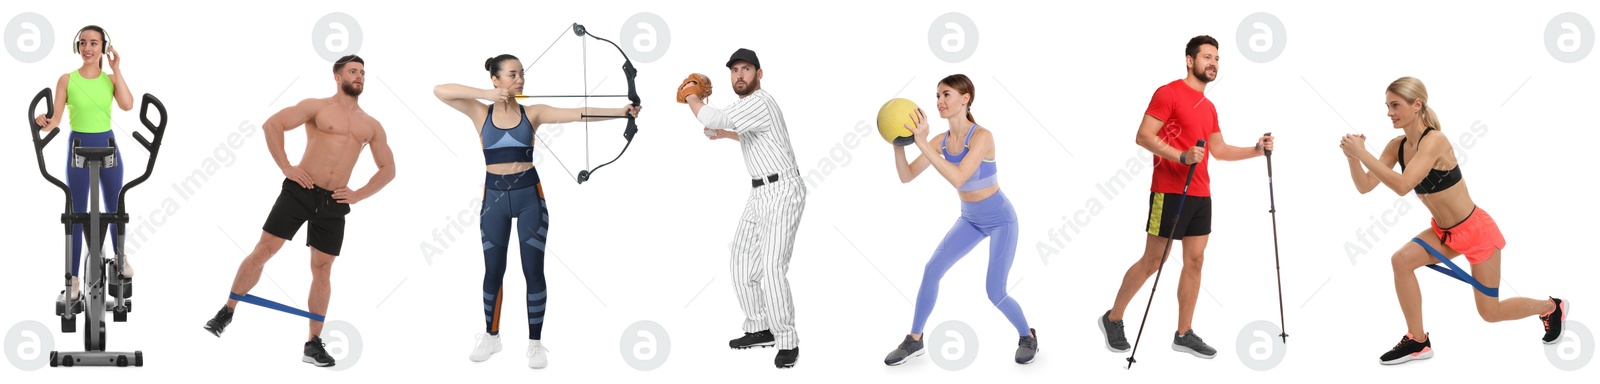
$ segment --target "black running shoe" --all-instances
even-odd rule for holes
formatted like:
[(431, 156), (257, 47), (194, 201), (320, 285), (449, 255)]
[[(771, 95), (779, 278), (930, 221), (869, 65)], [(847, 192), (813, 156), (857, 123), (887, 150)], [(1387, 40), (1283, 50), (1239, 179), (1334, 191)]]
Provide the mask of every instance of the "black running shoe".
[(234, 312), (232, 308), (222, 307), (213, 318), (207, 321), (204, 327), (206, 330), (218, 338), (223, 333), (225, 329), (231, 322)]
[(791, 349), (783, 349), (778, 352), (775, 358), (775, 366), (780, 369), (794, 367), (798, 359), (799, 353), (798, 347)]
[(911, 335), (906, 335), (904, 339), (895, 350), (891, 351), (884, 359), (884, 363), (889, 366), (896, 366), (904, 363), (911, 358), (922, 356), (925, 352), (924, 345), (922, 341), (914, 339)]
[(1563, 332), (1564, 327), (1564, 323), (1568, 314), (1569, 303), (1561, 299), (1551, 297), (1550, 300), (1555, 304), (1556, 308), (1549, 314), (1539, 316), (1540, 320), (1543, 322), (1545, 333), (1542, 339), (1545, 344), (1556, 344)]
[(1393, 365), (1400, 364), (1414, 360), (1419, 360), (1431, 358), (1433, 354), (1431, 347), (1431, 336), (1428, 341), (1418, 342), (1409, 333), (1388, 352), (1384, 354), (1379, 358), (1382, 365)]
[(1030, 335), (1020, 337), (1017, 349), (1015, 353), (1015, 362), (1019, 364), (1028, 364), (1032, 362), (1039, 348), (1037, 339), (1036, 330), (1030, 328)]
[(302, 361), (318, 367), (330, 367), (335, 365), (335, 360), (326, 352), (324, 343), (320, 337), (314, 337), (304, 344), (304, 353)]
[(747, 332), (741, 337), (729, 341), (730, 348), (735, 349), (747, 349), (759, 347), (771, 347), (775, 345), (775, 337), (768, 329), (756, 332)]

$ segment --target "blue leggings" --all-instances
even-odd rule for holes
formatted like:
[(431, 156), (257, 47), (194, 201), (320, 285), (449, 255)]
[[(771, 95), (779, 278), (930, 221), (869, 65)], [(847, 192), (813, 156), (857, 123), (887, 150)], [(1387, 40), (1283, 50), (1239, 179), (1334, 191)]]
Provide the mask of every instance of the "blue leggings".
[(536, 171), (531, 169), (522, 173), (506, 175), (487, 174), (481, 212), (480, 225), (485, 265), (483, 284), (483, 300), (487, 333), (498, 336), (502, 305), (504, 275), (507, 269), (507, 257), (513, 218), (515, 218), (520, 250), (522, 269), (528, 292), (526, 297), (530, 340), (541, 340), (547, 294), (544, 266), (549, 217)]
[[(100, 172), (100, 181), (102, 193), (101, 205), (103, 212), (116, 212), (118, 207), (118, 196), (123, 186), (123, 163), (119, 149), (116, 154), (116, 167), (103, 168)], [(73, 197), (73, 213), (86, 213), (89, 207), (89, 192), (91, 188), (89, 184), (89, 168), (72, 168), (72, 155), (69, 143), (66, 172), (68, 185)], [(110, 131), (98, 133), (82, 133), (73, 131), (70, 135), (68, 142), (78, 141), (82, 147), (107, 147), (114, 134)], [(73, 228), (72, 252), (73, 258), (72, 276), (79, 276), (82, 250), (84, 243), (84, 224), (75, 224)], [(111, 224), (107, 232), (115, 232), (119, 226)], [(105, 239), (106, 232), (102, 232), (101, 241)], [(121, 248), (115, 248), (119, 253)]]
[(1016, 329), (1020, 336), (1029, 336), (1030, 330), (1019, 304), (1006, 293), (1007, 278), (1013, 262), (1018, 240), (1018, 220), (1012, 205), (1002, 192), (997, 191), (994, 195), (978, 202), (963, 202), (961, 206), (961, 216), (943, 239), (926, 266), (917, 299), (911, 333), (921, 334), (937, 299), (940, 280), (953, 264), (970, 252), (987, 236), (990, 240), (990, 259), (985, 283), (988, 298), (1007, 318)]

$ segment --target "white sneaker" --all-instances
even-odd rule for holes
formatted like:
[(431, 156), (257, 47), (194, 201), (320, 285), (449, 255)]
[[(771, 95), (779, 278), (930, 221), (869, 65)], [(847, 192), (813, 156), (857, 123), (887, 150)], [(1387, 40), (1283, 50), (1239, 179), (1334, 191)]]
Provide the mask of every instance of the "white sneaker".
[(123, 256), (123, 260), (119, 260), (113, 259), (114, 262), (118, 262), (120, 261), (122, 269), (122, 277), (130, 279), (134, 277), (134, 270), (130, 261), (126, 259), (126, 256)]
[(487, 333), (477, 335), (477, 342), (469, 357), (470, 361), (479, 362), (485, 361), (494, 353), (499, 352), (504, 348), (498, 335), (491, 335)]
[(531, 340), (526, 355), (529, 360), (528, 364), (530, 368), (537, 369), (545, 368), (548, 364), (548, 351), (538, 340)]

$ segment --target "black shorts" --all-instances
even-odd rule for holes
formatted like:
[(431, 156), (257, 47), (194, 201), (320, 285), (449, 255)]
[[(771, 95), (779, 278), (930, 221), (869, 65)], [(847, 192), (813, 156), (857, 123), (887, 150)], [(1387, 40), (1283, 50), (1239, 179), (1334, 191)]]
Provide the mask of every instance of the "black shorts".
[[(1206, 236), (1211, 232), (1211, 224), (1212, 206), (1210, 197), (1183, 196), (1156, 192), (1152, 192), (1149, 201), (1150, 207), (1145, 230), (1148, 234), (1168, 238), (1178, 239), (1189, 236)], [(1181, 203), (1183, 212), (1179, 213), (1180, 198), (1186, 199)], [(1178, 230), (1179, 236), (1173, 236), (1174, 229)]]
[(285, 179), (282, 186), (282, 190), (262, 228), (266, 232), (286, 240), (292, 240), (303, 224), (309, 221), (307, 246), (336, 257), (340, 254), (345, 228), (345, 217), (350, 211), (350, 205), (336, 202), (333, 198), (331, 191), (318, 187), (307, 190), (292, 180)]

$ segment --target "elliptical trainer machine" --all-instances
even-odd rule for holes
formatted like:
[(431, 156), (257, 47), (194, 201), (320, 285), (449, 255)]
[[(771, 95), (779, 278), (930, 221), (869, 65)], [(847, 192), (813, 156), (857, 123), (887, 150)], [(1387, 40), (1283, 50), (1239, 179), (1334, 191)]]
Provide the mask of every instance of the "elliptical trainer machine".
[[(125, 322), (132, 309), (132, 281), (122, 276), (124, 256), (122, 252), (129, 218), (126, 202), (127, 192), (146, 181), (153, 171), (166, 128), (167, 112), (160, 100), (148, 93), (143, 95), (139, 119), (153, 135), (153, 140), (148, 140), (138, 131), (132, 135), (149, 153), (148, 163), (142, 175), (126, 184), (117, 198), (120, 205), (115, 213), (100, 213), (100, 173), (102, 169), (116, 166), (116, 144), (113, 138), (108, 147), (83, 147), (78, 142), (71, 143), (71, 167), (89, 169), (90, 203), (88, 213), (73, 213), (72, 193), (66, 184), (47, 171), (43, 150), (61, 130), (54, 130), (41, 138), (41, 127), (32, 117), (41, 101), (45, 103), (48, 117), (53, 118), (55, 113), (51, 89), (45, 88), (32, 99), (28, 111), (29, 124), (40, 172), (43, 177), (62, 190), (65, 196), (64, 212), (60, 218), (66, 238), (65, 263), (66, 290), (70, 291), (73, 278), (72, 234), (74, 225), (82, 225), (88, 246), (80, 277), (86, 286), (77, 301), (68, 301), (66, 293), (56, 304), (56, 313), (61, 319), (62, 333), (73, 333), (77, 331), (76, 323), (80, 313), (84, 323), (85, 352), (52, 351), (49, 358), (51, 367), (96, 366), (143, 366), (143, 351), (125, 352), (107, 352), (105, 313), (112, 313), (113, 322)], [(118, 253), (116, 260), (108, 260), (103, 253), (103, 238), (110, 224), (119, 224), (112, 237)], [(153, 105), (159, 116), (159, 122), (152, 122), (147, 114)]]

